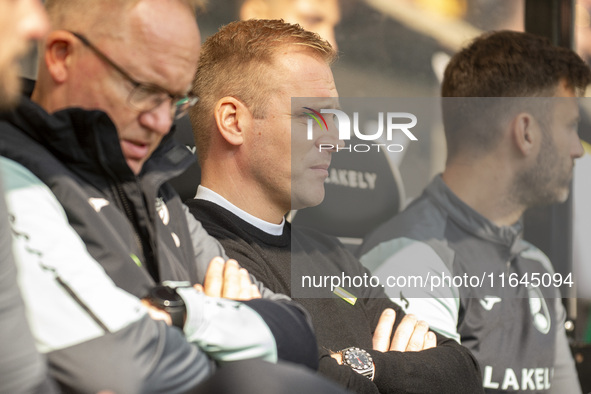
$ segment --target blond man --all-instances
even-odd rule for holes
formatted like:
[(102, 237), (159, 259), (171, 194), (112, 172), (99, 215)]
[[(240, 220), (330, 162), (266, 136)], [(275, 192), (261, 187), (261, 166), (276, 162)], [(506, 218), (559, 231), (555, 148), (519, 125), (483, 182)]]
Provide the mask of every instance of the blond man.
[(355, 392), (434, 392), (475, 393), (480, 391), (479, 372), (471, 354), (453, 341), (430, 332), (427, 325), (404, 313), (377, 288), (345, 289), (351, 296), (338, 297), (325, 287), (313, 292), (298, 287), (302, 275), (334, 275), (363, 276), (369, 273), (332, 237), (290, 226), (283, 218), (292, 209), (302, 209), (319, 204), (324, 198), (324, 181), (327, 177), (332, 151), (317, 149), (322, 144), (340, 145), (334, 125), (316, 133), (312, 139), (306, 139), (306, 112), (338, 106), (338, 94), (330, 67), (336, 53), (327, 42), (300, 27), (277, 20), (250, 20), (227, 25), (205, 42), (193, 89), (202, 98), (191, 113), (202, 170), (202, 182), (195, 199), (186, 203), (208, 232), (220, 241), (230, 256), (236, 258), (272, 291), (295, 296), (311, 313), (320, 348), (320, 372)]

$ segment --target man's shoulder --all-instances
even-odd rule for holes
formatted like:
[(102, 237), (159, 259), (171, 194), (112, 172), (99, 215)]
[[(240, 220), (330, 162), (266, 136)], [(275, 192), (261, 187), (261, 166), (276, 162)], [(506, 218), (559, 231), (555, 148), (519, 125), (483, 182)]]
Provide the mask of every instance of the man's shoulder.
[(2, 181), (5, 190), (17, 189), (23, 187), (38, 185), (44, 185), (34, 174), (21, 164), (9, 158), (0, 155), (0, 166), (2, 173)]
[(291, 227), (292, 252), (304, 251), (306, 253), (320, 253), (324, 256), (328, 257), (335, 261), (338, 265), (340, 260), (346, 257), (346, 260), (357, 260), (348, 250), (338, 238), (336, 237), (306, 226), (295, 225)]
[[(70, 156), (61, 154), (56, 147), (69, 146), (73, 152), (74, 147), (71, 141), (67, 141), (62, 137), (70, 128), (67, 123), (61, 121), (45, 112), (37, 105), (24, 97), (18, 107), (11, 111), (0, 115), (0, 155), (19, 163), (48, 185), (57, 182), (57, 177), (67, 171), (65, 167)], [(85, 154), (78, 151), (76, 152), (81, 158)], [(61, 132), (59, 136), (53, 133), (57, 130)]]
[(197, 199), (193, 198), (184, 201), (184, 204), (188, 207), (190, 212), (196, 217), (201, 216), (203, 211), (202, 208), (204, 200)]
[(231, 258), (231, 251), (238, 249), (243, 253), (251, 253), (256, 249), (259, 254), (261, 247), (258, 245), (277, 247), (277, 244), (285, 246), (284, 237), (279, 237), (268, 235), (256, 227), (246, 222), (239, 217), (214, 202), (201, 199), (192, 199), (185, 202), (190, 212), (201, 224), (208, 234), (217, 239)]
[(405, 210), (386, 221), (365, 237), (364, 241), (358, 252), (358, 256), (363, 256), (379, 245), (388, 242), (399, 239), (407, 239), (419, 242), (432, 243), (445, 238), (445, 230), (448, 218), (447, 213), (430, 199), (427, 195), (423, 195), (411, 203)]
[(300, 225), (291, 225), (292, 240), (297, 240), (302, 243), (312, 245), (324, 245), (328, 247), (345, 248), (345, 246), (340, 242), (338, 238), (320, 231), (311, 227)]
[[(15, 146), (22, 146), (25, 142), (27, 147), (26, 151), (31, 151), (38, 148), (36, 146), (41, 146), (31, 135), (35, 128), (29, 123), (25, 123), (27, 115), (34, 119), (36, 116), (35, 108), (30, 108), (30, 104), (27, 100), (17, 108), (11, 111), (2, 113), (0, 115), (0, 139), (2, 142), (0, 148), (3, 152), (6, 151), (13, 150)], [(31, 123), (35, 124), (32, 120)]]
[(233, 214), (217, 204), (213, 202), (201, 199), (197, 199), (193, 198), (185, 201), (184, 204), (188, 207), (189, 211), (202, 225), (208, 233), (215, 237), (215, 233), (220, 231), (227, 232), (229, 231), (234, 232), (239, 231), (238, 222), (232, 218)]
[[(310, 272), (318, 271), (319, 267), (321, 272), (329, 273), (336, 269), (337, 271), (350, 275), (363, 275), (364, 268), (357, 258), (343, 245), (339, 239), (335, 237), (305, 226), (292, 226), (291, 236), (292, 246), (291, 250), (292, 254), (292, 263), (300, 270)], [(309, 267), (304, 269), (301, 267)]]
[(519, 255), (523, 258), (537, 262), (544, 270), (554, 275), (554, 269), (552, 264), (548, 256), (541, 250), (537, 247), (530, 243), (524, 240), (519, 240), (520, 244), (520, 249), (522, 250)]

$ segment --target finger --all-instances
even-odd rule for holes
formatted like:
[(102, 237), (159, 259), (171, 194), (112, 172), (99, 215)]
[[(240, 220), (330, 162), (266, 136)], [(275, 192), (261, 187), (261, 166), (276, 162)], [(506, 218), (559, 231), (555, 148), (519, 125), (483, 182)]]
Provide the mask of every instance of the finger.
[(215, 257), (210, 263), (207, 270), (203, 285), (204, 289), (206, 295), (214, 297), (221, 297), (222, 295), (223, 282), (224, 260), (220, 257)]
[(238, 300), (246, 301), (251, 299), (251, 288), (252, 282), (251, 284), (250, 276), (247, 270), (243, 268), (240, 268), (239, 271), (240, 286), (239, 291)]
[(428, 332), (429, 328), (428, 324), (424, 321), (418, 321), (412, 334), (406, 349), (408, 351), (418, 351), (423, 350), (425, 343), (425, 339)]
[(239, 270), (240, 268), (238, 264), (235, 260), (230, 259), (225, 263), (224, 272), (223, 282), (222, 297), (230, 299), (237, 299), (240, 293), (240, 277)]
[(251, 284), (250, 286), (251, 290), (251, 299), (258, 299), (262, 297), (259, 289), (255, 284)]
[(339, 353), (331, 353), (330, 356), (331, 357), (336, 360), (339, 365), (342, 365), (343, 363), (342, 359), (342, 355), (339, 351)]
[(417, 323), (417, 318), (413, 315), (405, 315), (396, 329), (389, 350), (394, 351), (399, 351), (403, 352), (406, 351), (407, 346)]
[(194, 284), (193, 286), (196, 291), (202, 293), (204, 292), (204, 289), (202, 285), (200, 284)]
[(388, 351), (388, 348), (396, 315), (395, 311), (390, 308), (386, 308), (382, 313), (379, 320), (375, 331), (373, 335), (373, 349), (379, 351), (384, 352)]
[(147, 311), (150, 317), (154, 320), (163, 320), (167, 325), (171, 326), (172, 324), (172, 320), (169, 314), (166, 312), (153, 306), (150, 302), (142, 298), (141, 302), (147, 309)]
[(425, 339), (425, 345), (423, 346), (423, 350), (424, 350), (437, 347), (437, 340), (436, 335), (432, 332), (430, 331), (426, 334)]
[(168, 313), (162, 310), (153, 307), (148, 309), (149, 316), (154, 320), (161, 320), (165, 322), (168, 326), (172, 326), (172, 319)]

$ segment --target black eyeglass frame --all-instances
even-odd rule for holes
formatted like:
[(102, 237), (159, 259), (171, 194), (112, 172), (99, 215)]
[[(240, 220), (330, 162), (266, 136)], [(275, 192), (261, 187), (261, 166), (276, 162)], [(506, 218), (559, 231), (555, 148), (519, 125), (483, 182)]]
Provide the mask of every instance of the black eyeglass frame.
[(103, 61), (109, 65), (131, 83), (133, 87), (128, 96), (127, 101), (131, 107), (141, 112), (150, 112), (162, 104), (167, 99), (161, 96), (148, 106), (144, 107), (139, 105), (134, 105), (132, 99), (136, 93), (141, 90), (145, 92), (153, 92), (154, 97), (160, 94), (164, 94), (171, 99), (171, 117), (177, 119), (187, 114), (189, 109), (196, 104), (199, 98), (191, 94), (183, 95), (175, 95), (170, 93), (165, 89), (155, 84), (143, 83), (136, 80), (127, 73), (122, 67), (117, 64), (87, 39), (83, 34), (72, 31), (67, 31), (77, 38), (96, 55)]

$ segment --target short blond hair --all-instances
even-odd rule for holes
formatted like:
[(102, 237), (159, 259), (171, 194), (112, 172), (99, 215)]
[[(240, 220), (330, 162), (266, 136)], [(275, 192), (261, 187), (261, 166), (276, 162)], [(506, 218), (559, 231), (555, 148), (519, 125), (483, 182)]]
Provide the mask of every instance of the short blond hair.
[(217, 33), (206, 40), (202, 48), (199, 66), (194, 79), (193, 92), (200, 97), (199, 102), (190, 110), (190, 115), (200, 160), (204, 160), (210, 145), (211, 134), (215, 129), (215, 122), (213, 112), (216, 102), (223, 97), (232, 96), (242, 101), (256, 118), (264, 118), (268, 101), (273, 93), (273, 88), (268, 70), (273, 63), (279, 49), (288, 45), (301, 45), (330, 65), (336, 59), (336, 53), (329, 43), (317, 34), (303, 29), (300, 25), (287, 23), (282, 20), (253, 20), (233, 22), (221, 28)]

